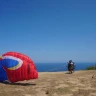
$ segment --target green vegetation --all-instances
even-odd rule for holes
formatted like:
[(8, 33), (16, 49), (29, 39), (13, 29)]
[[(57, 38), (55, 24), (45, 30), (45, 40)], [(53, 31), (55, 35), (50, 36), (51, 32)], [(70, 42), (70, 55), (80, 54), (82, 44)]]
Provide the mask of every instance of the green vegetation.
[(86, 70), (96, 70), (96, 63), (95, 65), (87, 67)]

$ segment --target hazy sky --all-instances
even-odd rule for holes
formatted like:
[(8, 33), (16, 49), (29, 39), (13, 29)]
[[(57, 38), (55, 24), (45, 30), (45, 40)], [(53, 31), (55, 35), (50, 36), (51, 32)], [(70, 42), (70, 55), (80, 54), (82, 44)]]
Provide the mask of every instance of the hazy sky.
[(34, 62), (66, 62), (70, 59), (74, 60), (76, 62), (96, 62), (96, 0), (0, 0), (0, 54), (2, 54), (9, 51), (15, 51), (23, 53), (27, 55), (32, 58)]

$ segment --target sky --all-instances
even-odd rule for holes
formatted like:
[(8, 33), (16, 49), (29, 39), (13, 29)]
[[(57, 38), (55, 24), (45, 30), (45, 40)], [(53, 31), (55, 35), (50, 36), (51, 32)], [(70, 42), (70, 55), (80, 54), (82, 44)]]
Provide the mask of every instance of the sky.
[(5, 52), (12, 51), (19, 52), (25, 54), (31, 58), (34, 62), (66, 62), (71, 59), (75, 62), (96, 62), (96, 0), (0, 0), (0, 54), (7, 53)]

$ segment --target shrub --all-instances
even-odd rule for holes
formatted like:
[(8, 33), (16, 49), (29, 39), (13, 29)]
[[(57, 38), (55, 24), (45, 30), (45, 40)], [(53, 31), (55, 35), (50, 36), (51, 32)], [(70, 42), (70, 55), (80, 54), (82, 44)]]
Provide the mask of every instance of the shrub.
[(87, 70), (96, 70), (96, 65), (92, 65), (94, 66), (90, 66), (85, 69)]

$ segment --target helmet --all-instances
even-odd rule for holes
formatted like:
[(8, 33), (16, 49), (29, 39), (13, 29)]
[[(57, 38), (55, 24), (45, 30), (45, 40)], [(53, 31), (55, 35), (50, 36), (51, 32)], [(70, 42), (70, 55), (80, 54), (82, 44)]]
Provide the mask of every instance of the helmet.
[(72, 60), (69, 60), (69, 62), (72, 62)]

